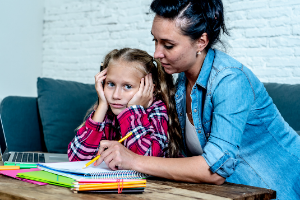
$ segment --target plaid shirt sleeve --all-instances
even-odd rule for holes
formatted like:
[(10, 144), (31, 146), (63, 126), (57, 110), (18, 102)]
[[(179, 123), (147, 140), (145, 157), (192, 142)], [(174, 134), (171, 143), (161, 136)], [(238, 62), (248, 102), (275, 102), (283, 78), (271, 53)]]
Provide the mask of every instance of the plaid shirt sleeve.
[(131, 132), (133, 133), (129, 138), (125, 140), (124, 144), (127, 148), (136, 153), (142, 155), (162, 157), (166, 156), (165, 150), (167, 149), (168, 141), (168, 137), (167, 133), (168, 129), (168, 118), (166, 105), (160, 100), (153, 103), (150, 107), (145, 110), (142, 106), (137, 105), (127, 108), (118, 115), (118, 119), (120, 126), (122, 138), (128, 133)]
[(68, 148), (68, 156), (70, 161), (89, 160), (93, 158), (97, 154), (100, 141), (103, 140), (108, 139), (108, 134), (104, 133), (109, 133), (111, 130), (111, 120), (110, 120), (108, 115), (105, 116), (104, 122), (96, 122), (92, 120), (92, 117), (94, 113), (93, 111), (87, 119), (84, 125), (78, 130), (76, 135), (73, 140), (69, 143)]

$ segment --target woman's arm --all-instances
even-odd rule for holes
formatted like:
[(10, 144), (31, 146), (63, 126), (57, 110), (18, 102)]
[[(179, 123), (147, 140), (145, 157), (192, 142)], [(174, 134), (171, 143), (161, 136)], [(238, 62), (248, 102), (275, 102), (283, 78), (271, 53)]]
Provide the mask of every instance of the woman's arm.
[(182, 158), (167, 158), (149, 157), (145, 157), (140, 156), (132, 165), (132, 169), (143, 173), (150, 174), (154, 176), (161, 177), (173, 180), (186, 182), (201, 183), (201, 182), (206, 183), (210, 183), (220, 185), (224, 183), (225, 179), (216, 173), (212, 173), (209, 168), (205, 160), (202, 156), (198, 156)]
[(97, 165), (104, 161), (110, 168), (114, 170), (119, 169), (129, 169), (138, 171), (142, 173), (178, 181), (200, 183), (210, 183), (219, 185), (224, 183), (225, 179), (216, 173), (211, 172), (208, 165), (205, 160), (202, 156), (197, 156), (185, 158), (164, 158), (148, 156), (144, 156), (138, 155), (129, 150), (117, 142), (113, 141), (102, 141), (101, 144), (102, 145), (99, 150), (101, 157), (97, 160)]

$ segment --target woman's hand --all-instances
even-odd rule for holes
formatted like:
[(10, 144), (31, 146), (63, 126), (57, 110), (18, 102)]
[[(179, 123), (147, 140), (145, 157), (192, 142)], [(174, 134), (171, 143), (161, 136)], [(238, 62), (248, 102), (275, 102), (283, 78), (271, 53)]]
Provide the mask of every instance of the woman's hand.
[(106, 77), (107, 69), (105, 69), (95, 75), (95, 88), (97, 92), (99, 101), (98, 107), (99, 106), (103, 107), (101, 108), (106, 108), (107, 111), (108, 107), (108, 104), (104, 94), (104, 87), (102, 83), (105, 79)]
[(139, 155), (133, 152), (125, 147), (120, 143), (116, 141), (102, 140), (100, 143), (100, 147), (97, 155), (101, 155), (99, 159), (94, 163), (94, 166), (98, 166), (100, 164), (104, 161), (110, 169), (114, 170), (123, 169), (133, 169), (134, 163), (136, 159)]
[(153, 102), (153, 94), (155, 85), (153, 84), (152, 75), (151, 73), (147, 75), (143, 78), (141, 80), (140, 86), (138, 91), (132, 98), (128, 103), (127, 106), (128, 107), (135, 105), (140, 105), (144, 107), (144, 108), (148, 108)]

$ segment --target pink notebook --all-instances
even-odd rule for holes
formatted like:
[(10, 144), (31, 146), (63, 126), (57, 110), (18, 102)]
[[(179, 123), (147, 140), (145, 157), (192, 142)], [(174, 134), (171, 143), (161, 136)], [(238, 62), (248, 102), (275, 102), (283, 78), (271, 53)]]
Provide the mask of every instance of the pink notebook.
[(19, 173), (27, 172), (36, 171), (40, 171), (40, 169), (36, 168), (32, 168), (30, 169), (11, 170), (4, 170), (0, 171), (0, 174), (2, 174), (19, 180), (27, 182), (34, 184), (41, 185), (46, 185), (49, 183), (45, 183), (32, 180), (25, 179), (17, 177), (15, 176)]

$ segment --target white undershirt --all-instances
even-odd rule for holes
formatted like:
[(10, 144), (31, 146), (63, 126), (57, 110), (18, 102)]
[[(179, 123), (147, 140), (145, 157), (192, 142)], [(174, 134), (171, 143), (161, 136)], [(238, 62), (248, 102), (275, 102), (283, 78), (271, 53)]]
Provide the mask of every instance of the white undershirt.
[(186, 143), (187, 147), (192, 154), (192, 155), (196, 156), (197, 155), (202, 155), (203, 151), (199, 141), (195, 127), (192, 125), (188, 118), (188, 116), (186, 113), (186, 124), (185, 129)]

